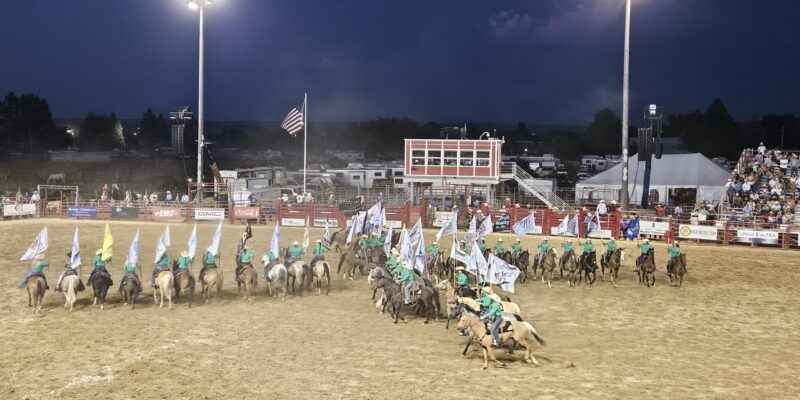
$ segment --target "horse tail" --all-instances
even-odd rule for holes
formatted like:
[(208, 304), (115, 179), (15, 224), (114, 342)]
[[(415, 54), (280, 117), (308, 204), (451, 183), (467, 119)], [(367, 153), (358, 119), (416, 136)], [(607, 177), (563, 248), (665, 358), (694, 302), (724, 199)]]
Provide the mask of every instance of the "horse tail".
[(71, 306), (73, 305), (76, 300), (76, 295), (75, 293), (77, 288), (75, 286), (75, 279), (69, 279), (66, 294), (67, 303)]
[(440, 302), (440, 298), (439, 291), (438, 289), (434, 287), (434, 296), (433, 300), (435, 305), (436, 311), (436, 317), (438, 318), (441, 309)]
[(528, 328), (528, 333), (542, 346), (546, 346), (546, 342), (536, 329), (530, 322), (526, 321), (522, 321), (524, 325)]
[(324, 264), (323, 262), (324, 272), (324, 276), (326, 277), (327, 285), (326, 294), (328, 294), (330, 290), (330, 286), (331, 282), (330, 277), (330, 270), (329, 266), (327, 262), (325, 262)]
[(343, 264), (345, 260), (347, 253), (342, 253), (340, 256), (340, 258), (337, 269), (337, 276), (341, 271), (341, 267)]

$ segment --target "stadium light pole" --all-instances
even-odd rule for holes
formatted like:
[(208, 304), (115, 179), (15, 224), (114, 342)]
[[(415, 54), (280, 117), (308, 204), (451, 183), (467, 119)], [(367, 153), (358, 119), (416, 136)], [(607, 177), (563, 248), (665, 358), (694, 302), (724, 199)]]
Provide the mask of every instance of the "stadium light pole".
[[(200, 185), (203, 181), (203, 158), (204, 136), (204, 9), (206, 5), (212, 4), (212, 0), (191, 0), (187, 5), (192, 9), (198, 11), (199, 17), (199, 55), (198, 70), (199, 74), (198, 81), (198, 108), (197, 116), (198, 126), (197, 149), (197, 175), (196, 182)], [(198, 201), (202, 201), (200, 194), (200, 189), (198, 186), (198, 193), (197, 197)]]
[(625, 25), (624, 50), (623, 81), (622, 139), (622, 182), (620, 196), (620, 200), (622, 208), (627, 208), (629, 203), (628, 182), (628, 134), (629, 112), (629, 60), (630, 38), (630, 26), (631, 4), (632, 0), (626, 0)]

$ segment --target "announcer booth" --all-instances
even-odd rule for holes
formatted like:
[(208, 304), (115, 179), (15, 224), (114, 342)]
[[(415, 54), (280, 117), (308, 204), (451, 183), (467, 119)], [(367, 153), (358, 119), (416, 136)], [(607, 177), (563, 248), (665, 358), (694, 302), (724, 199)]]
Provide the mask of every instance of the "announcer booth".
[(494, 138), (484, 140), (448, 139), (405, 139), (404, 164), (404, 182), (409, 184), (413, 192), (415, 202), (425, 203), (425, 198), (429, 198), (431, 205), (436, 206), (435, 199), (441, 200), (442, 204), (447, 202), (446, 197), (451, 199), (450, 205), (457, 204), (464, 210), (463, 203), (472, 203), (470, 200), (491, 201), (493, 196), (492, 186), (501, 182), (501, 153), (503, 140)]

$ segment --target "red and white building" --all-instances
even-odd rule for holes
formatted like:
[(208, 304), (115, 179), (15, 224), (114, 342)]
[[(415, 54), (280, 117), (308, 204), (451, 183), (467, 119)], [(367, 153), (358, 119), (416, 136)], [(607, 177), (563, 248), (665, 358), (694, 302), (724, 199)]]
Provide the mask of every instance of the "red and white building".
[(404, 166), (405, 183), (418, 183), (436, 186), (465, 185), (491, 185), (498, 184), (501, 179), (501, 152), (503, 140), (492, 138), (486, 140), (430, 139), (405, 139), (405, 151)]

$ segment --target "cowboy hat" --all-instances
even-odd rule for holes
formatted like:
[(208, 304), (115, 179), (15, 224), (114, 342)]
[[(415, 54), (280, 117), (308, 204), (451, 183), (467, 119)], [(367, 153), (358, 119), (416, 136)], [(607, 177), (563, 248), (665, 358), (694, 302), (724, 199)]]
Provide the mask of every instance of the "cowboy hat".
[(438, 245), (438, 243), (439, 242), (435, 241), (431, 244), (435, 246), (436, 245)]
[(610, 241), (615, 241), (615, 239), (616, 238), (612, 237), (611, 236)]
[(515, 242), (516, 240), (516, 242), (520, 242), (520, 238), (516, 238)]
[(503, 238), (499, 238), (498, 237), (497, 242), (503, 242)]
[(649, 242), (649, 239), (647, 238), (645, 238), (641, 241), (645, 242)]
[(494, 294), (493, 289), (489, 286), (487, 286), (482, 289), (484, 293), (489, 294), (489, 295)]
[(545, 237), (541, 240), (544, 241), (548, 241), (548, 239), (549, 238)]
[(315, 243), (321, 243), (323, 242), (319, 239), (315, 240)]
[(187, 257), (189, 256), (188, 251), (183, 251), (179, 254), (183, 257)]
[(362, 234), (361, 238), (368, 238), (368, 235), (364, 234)]
[(466, 241), (462, 239), (461, 241), (460, 239), (460, 243), (466, 243)]
[(45, 255), (40, 253), (41, 254), (37, 254), (34, 258), (36, 260), (40, 261), (45, 259)]
[(600, 203), (605, 203), (605, 200), (600, 200)]
[(567, 242), (567, 243), (571, 243), (574, 241), (572, 239), (568, 239)]
[(97, 249), (95, 254), (97, 255), (101, 255), (102, 253), (102, 249)]
[(391, 253), (396, 255), (399, 254), (398, 250), (396, 249), (398, 248), (392, 248)]
[(500, 303), (502, 300), (498, 294), (493, 293), (488, 296), (492, 299), (492, 300), (498, 303)]
[(298, 245), (301, 244), (297, 241), (293, 241), (292, 245)]
[(466, 269), (462, 266), (459, 266), (455, 268), (455, 271), (462, 271)]
[(611, 203), (615, 205), (616, 204), (617, 204), (616, 200), (612, 200)]

